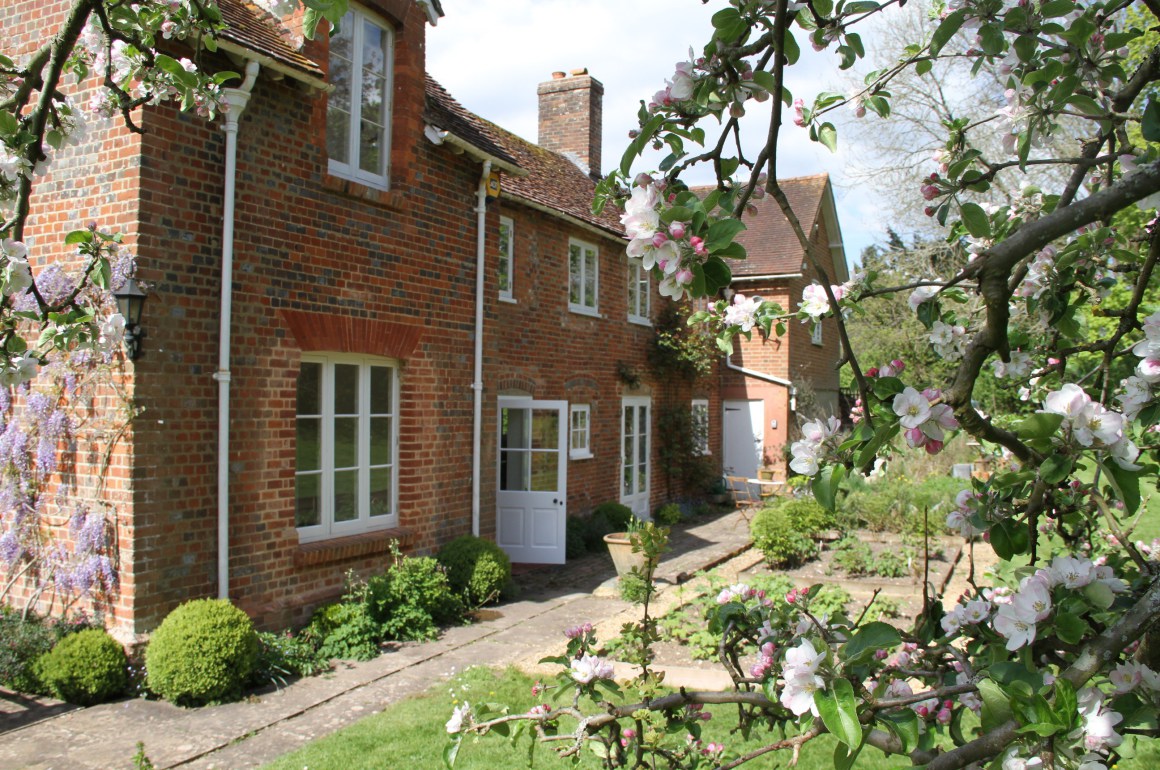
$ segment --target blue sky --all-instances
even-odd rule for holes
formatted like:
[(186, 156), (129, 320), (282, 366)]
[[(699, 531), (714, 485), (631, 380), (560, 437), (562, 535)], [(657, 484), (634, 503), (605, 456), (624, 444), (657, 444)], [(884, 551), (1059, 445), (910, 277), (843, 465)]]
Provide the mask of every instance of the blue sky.
[[(672, 75), (675, 63), (689, 58), (690, 47), (699, 52), (708, 36), (711, 15), (724, 3), (693, 0), (474, 0), (442, 0), (446, 16), (427, 32), (427, 69), (464, 107), (534, 142), (537, 134), (536, 84), (549, 79), (552, 72), (585, 68), (604, 85), (604, 169), (616, 164), (627, 144), (641, 98), (647, 101)], [(783, 127), (778, 172), (780, 178), (829, 172), (835, 185), (840, 222), (848, 256), (853, 260), (864, 247), (884, 238), (883, 208), (871, 189), (852, 187), (842, 171), (858, 148), (840, 128), (839, 151), (835, 154), (808, 140), (807, 131), (789, 124)], [(820, 90), (841, 90), (835, 55), (814, 53), (799, 31), (803, 59), (788, 72), (787, 86), (808, 104)], [(769, 104), (751, 106), (750, 147), (757, 146), (767, 124)], [(689, 182), (703, 182), (709, 179), (693, 177)]]

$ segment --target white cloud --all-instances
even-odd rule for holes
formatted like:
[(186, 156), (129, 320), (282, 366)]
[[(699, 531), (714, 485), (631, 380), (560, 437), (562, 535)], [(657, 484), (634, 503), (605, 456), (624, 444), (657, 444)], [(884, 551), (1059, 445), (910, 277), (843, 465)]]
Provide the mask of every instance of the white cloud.
[[(672, 76), (675, 63), (688, 59), (691, 46), (698, 54), (708, 38), (711, 16), (721, 6), (688, 0), (522, 0), (443, 0), (446, 16), (427, 32), (427, 64), (430, 74), (469, 110), (533, 142), (537, 137), (537, 84), (550, 79), (552, 72), (585, 68), (604, 85), (603, 120), (603, 169), (617, 165), (636, 121), (640, 100), (648, 100)], [(778, 174), (780, 178), (829, 172), (836, 188), (839, 216), (849, 258), (855, 258), (865, 246), (883, 237), (882, 209), (871, 190), (846, 188), (843, 169), (859, 149), (840, 133), (837, 155), (810, 141), (807, 132), (786, 120), (781, 130)], [(808, 104), (819, 91), (840, 89), (836, 55), (813, 52), (801, 33), (802, 61), (787, 70), (787, 87)], [(744, 150), (753, 158), (766, 133), (770, 101), (760, 104), (750, 103), (745, 129), (749, 136)], [(705, 174), (689, 177), (690, 182), (709, 182)]]

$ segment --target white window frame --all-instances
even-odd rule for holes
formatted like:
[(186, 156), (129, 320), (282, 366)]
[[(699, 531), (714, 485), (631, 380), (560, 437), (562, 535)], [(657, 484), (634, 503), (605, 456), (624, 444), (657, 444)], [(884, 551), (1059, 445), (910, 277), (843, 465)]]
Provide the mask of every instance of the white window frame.
[[(699, 436), (694, 433), (694, 439), (699, 443), (694, 449), (702, 455), (708, 455), (712, 453), (709, 444), (710, 415), (708, 399), (698, 398), (691, 401), (691, 420), (694, 431), (696, 431), (699, 423), (703, 426)], [(702, 416), (698, 416), (699, 412)]]
[(630, 259), (628, 267), (628, 320), (633, 323), (651, 326), (651, 271), (645, 269), (641, 263), (634, 259)]
[[(368, 532), (398, 526), (399, 418), (399, 372), (397, 363), (389, 359), (366, 355), (333, 353), (310, 353), (302, 355), (302, 362), (322, 364), (322, 378), (320, 394), (321, 413), (317, 415), (299, 415), (296, 401), (296, 420), (301, 417), (320, 418), (320, 470), (299, 471), (295, 460), (295, 479), (304, 475), (320, 475), (321, 512), (319, 525), (297, 526), (299, 541), (303, 543)], [(359, 366), (357, 467), (358, 473), (358, 517), (352, 521), (335, 522), (333, 509), (335, 468), (334, 445), (334, 367), (340, 364)], [(371, 443), (370, 380), (372, 367), (381, 367), (390, 370), (389, 412), (373, 415), (391, 418), (389, 458), (391, 492), (389, 514), (370, 517), (370, 459)], [(381, 463), (373, 467), (383, 468)]]
[[(499, 265), (506, 263), (507, 286), (503, 286), (502, 279), (503, 272), (497, 269), (497, 276), (500, 280), (498, 295), (501, 300), (514, 302), (514, 243), (515, 233), (513, 219), (502, 216), (499, 218), (498, 241), (499, 248), (498, 255)], [(504, 235), (506, 228), (506, 245)]]
[(820, 346), (823, 345), (822, 326), (822, 322), (818, 320), (813, 323), (811, 330), (811, 343), (816, 346)]
[(387, 189), (389, 184), (390, 166), (393, 77), (393, 66), (395, 34), (391, 26), (361, 9), (351, 6), (340, 24), (340, 31), (350, 30), (352, 47), (351, 73), (362, 73), (365, 24), (371, 24), (383, 32), (386, 42), (386, 50), (383, 74), (382, 112), (381, 159), (381, 173), (375, 173), (362, 169), (360, 163), (360, 132), (362, 97), (362, 78), (352, 76), (350, 99), (350, 124), (347, 135), (347, 163), (332, 158), (328, 158), (328, 171), (333, 175), (381, 189)]
[[(591, 449), (591, 415), (590, 404), (574, 404), (570, 406), (569, 419), (569, 459), (588, 459), (593, 457)], [(579, 417), (581, 423), (578, 427), (577, 422)], [(577, 446), (578, 437), (581, 445)]]
[[(568, 286), (569, 310), (576, 313), (595, 316), (599, 314), (599, 251), (595, 245), (570, 237), (568, 249), (568, 261), (569, 271)], [(581, 253), (579, 274), (573, 273), (572, 256), (573, 248), (579, 248)], [(588, 275), (590, 270), (593, 274), (592, 287), (592, 297), (585, 296), (585, 290), (588, 285)], [(580, 302), (575, 302), (572, 297), (573, 285), (578, 285), (579, 290)]]

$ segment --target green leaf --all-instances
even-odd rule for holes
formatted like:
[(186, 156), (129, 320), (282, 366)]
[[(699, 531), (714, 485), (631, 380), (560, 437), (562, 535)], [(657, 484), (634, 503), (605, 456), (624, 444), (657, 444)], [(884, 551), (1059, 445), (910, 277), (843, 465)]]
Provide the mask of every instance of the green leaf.
[(855, 461), (856, 465), (860, 468), (864, 467), (871, 462), (883, 446), (897, 436), (900, 430), (899, 422), (894, 422), (887, 425), (879, 427), (870, 441), (858, 451)]
[(1083, 587), (1083, 594), (1091, 603), (1100, 609), (1105, 610), (1111, 607), (1114, 601), (1114, 594), (1112, 590), (1106, 583), (1100, 582), (1093, 582)]
[(960, 205), (960, 211), (963, 223), (971, 235), (977, 238), (990, 238), (992, 234), (990, 220), (986, 213), (979, 205), (972, 202), (967, 202)]
[(856, 711), (856, 702), (852, 685), (847, 679), (839, 678), (832, 681), (832, 692), (818, 689), (814, 694), (814, 702), (828, 731), (849, 748), (847, 753), (852, 753), (862, 742), (862, 731)]
[(1072, 12), (1076, 8), (1075, 3), (1070, 0), (1052, 0), (1046, 3), (1040, 8), (1040, 12), (1044, 18), (1053, 18), (1065, 16)]
[(1101, 462), (1100, 466), (1105, 470), (1109, 481), (1118, 499), (1123, 502), (1128, 513), (1133, 516), (1138, 509), (1141, 501), (1141, 496), (1139, 482), (1140, 478), (1138, 473), (1124, 470), (1116, 462)]
[(444, 766), (450, 770), (454, 767), (461, 743), (461, 737), (457, 735), (449, 744), (445, 746), (442, 753)]
[(876, 621), (861, 626), (846, 644), (842, 651), (842, 656), (847, 663), (857, 658), (865, 652), (890, 649), (901, 643), (901, 636), (897, 629), (887, 623)]
[(989, 732), (999, 726), (1012, 719), (1014, 715), (1008, 697), (996, 683), (988, 679), (983, 679), (978, 684), (978, 691), (983, 703), (981, 714), (982, 729), (984, 733)]
[(1046, 738), (1056, 734), (1061, 730), (1060, 726), (1053, 723), (1046, 723), (1041, 722), (1024, 725), (1015, 731), (1020, 734), (1027, 734), (1032, 733), (1042, 738)]
[(929, 59), (923, 59), (916, 62), (915, 67), (915, 71), (920, 77), (930, 72), (932, 68), (932, 61)]
[(818, 141), (828, 148), (832, 153), (836, 153), (837, 143), (837, 133), (833, 124), (827, 122), (818, 127)]
[(800, 48), (797, 42), (792, 29), (788, 25), (785, 31), (783, 52), (787, 63), (791, 66), (797, 62), (800, 56)]
[(1054, 682), (1055, 697), (1053, 705), (1055, 720), (1066, 730), (1070, 730), (1077, 720), (1077, 711), (1078, 699), (1073, 685), (1066, 678), (1060, 677)]
[(658, 114), (649, 119), (647, 123), (642, 126), (639, 133), (633, 140), (623, 154), (619, 170), (622, 176), (628, 178), (633, 161), (641, 154), (644, 149), (652, 140), (655, 133), (665, 121), (665, 117)]
[(1055, 435), (1063, 421), (1063, 415), (1048, 413), (1036, 413), (1025, 418), (1015, 425), (1015, 432), (1018, 437), (1024, 440), (1029, 440), (1045, 438), (1049, 438)]
[(65, 239), (65, 245), (73, 245), (83, 243), (90, 243), (93, 239), (93, 231), (87, 230), (75, 230), (69, 233), (68, 234)]
[(947, 15), (933, 34), (930, 49), (931, 55), (937, 55), (958, 31), (963, 23), (966, 13), (966, 9), (959, 9)]
[(1068, 457), (1058, 454), (1051, 454), (1043, 463), (1039, 469), (1040, 478), (1045, 482), (1052, 485), (1057, 484), (1067, 478), (1073, 470), (1073, 461)]
[(7, 110), (0, 111), (0, 135), (11, 135), (16, 133), (19, 129), (19, 123), (15, 115)]
[(991, 545), (996, 554), (1003, 560), (1009, 560), (1016, 555), (1026, 552), (1029, 545), (1029, 539), (1026, 528), (1018, 523), (1010, 520), (1001, 520), (993, 525), (989, 531)]
[(850, 770), (853, 766), (862, 749), (862, 744), (860, 744), (851, 751), (847, 750), (844, 744), (838, 743), (835, 747), (833, 761), (834, 770)]
[(775, 79), (773, 74), (764, 70), (757, 70), (753, 72), (752, 78), (753, 82), (768, 92), (772, 93), (776, 87)]
[(812, 483), (812, 490), (817, 501), (828, 511), (833, 512), (836, 508), (836, 499), (840, 484), (845, 475), (845, 467), (841, 465), (831, 465), (822, 469)]
[(902, 753), (907, 754), (917, 746), (920, 736), (918, 719), (916, 713), (907, 707), (898, 711), (886, 714), (880, 714), (879, 719), (885, 724), (889, 731), (896, 736), (903, 746)]
[(732, 277), (731, 271), (728, 265), (722, 260), (715, 257), (711, 257), (704, 263), (704, 269), (706, 285), (706, 289), (709, 295), (715, 295), (718, 291), (727, 286), (731, 283)]
[(732, 242), (737, 234), (747, 229), (745, 224), (737, 219), (727, 218), (713, 222), (709, 228), (705, 243), (706, 249), (711, 253), (717, 252)]

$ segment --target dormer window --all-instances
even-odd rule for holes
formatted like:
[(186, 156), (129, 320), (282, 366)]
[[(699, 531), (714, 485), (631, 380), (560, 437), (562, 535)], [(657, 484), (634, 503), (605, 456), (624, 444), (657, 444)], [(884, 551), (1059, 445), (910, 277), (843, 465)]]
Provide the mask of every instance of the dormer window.
[(384, 189), (388, 186), (388, 165), (390, 145), (391, 89), (394, 32), (389, 27), (360, 10), (352, 8), (345, 16), (336, 35), (330, 39), (330, 50), (328, 79), (334, 89), (329, 95), (327, 109), (327, 146), (330, 174)]

